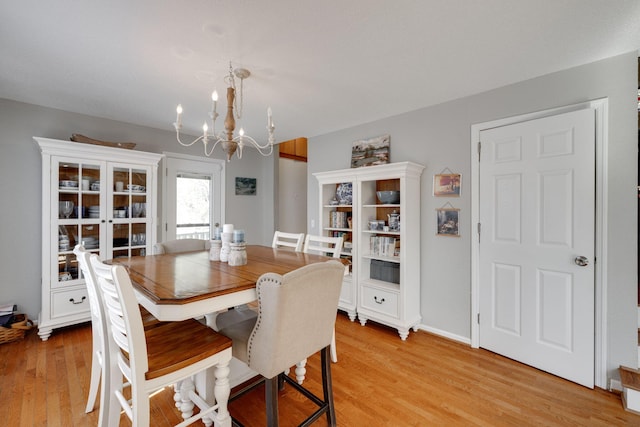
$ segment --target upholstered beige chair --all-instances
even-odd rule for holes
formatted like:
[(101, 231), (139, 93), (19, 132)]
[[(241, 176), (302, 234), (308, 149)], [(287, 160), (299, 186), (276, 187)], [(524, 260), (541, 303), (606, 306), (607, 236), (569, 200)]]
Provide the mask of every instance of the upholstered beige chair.
[[(339, 261), (330, 261), (305, 266), (283, 276), (273, 273), (264, 274), (257, 280), (258, 317), (229, 325), (219, 331), (233, 340), (233, 356), (242, 361), (263, 377), (260, 381), (236, 393), (231, 400), (264, 381), (268, 426), (278, 426), (278, 378), (282, 379), (316, 403), (320, 408), (305, 421), (306, 425), (326, 414), (329, 425), (336, 426), (336, 418), (333, 399), (329, 349), (332, 339), (344, 271), (344, 267)], [(318, 398), (283, 372), (287, 372), (292, 366), (297, 365), (296, 374), (304, 374), (304, 363), (299, 363), (321, 350), (323, 399)]]
[(207, 250), (210, 248), (210, 244), (208, 240), (194, 239), (182, 239), (172, 240), (155, 244), (153, 248), (153, 254), (177, 253), (201, 250)]
[(301, 252), (303, 248), (305, 233), (291, 233), (279, 231), (275, 231), (274, 234), (272, 245), (273, 248), (278, 248), (282, 247), (291, 248), (297, 252)]
[[(231, 353), (231, 340), (193, 319), (177, 322), (166, 322), (145, 331), (129, 274), (122, 265), (113, 266), (102, 263), (96, 255), (91, 255), (90, 262), (95, 274), (108, 322), (108, 330), (112, 338), (108, 347), (110, 364), (109, 426), (118, 426), (120, 417), (120, 406), (132, 421), (133, 426), (148, 427), (150, 422), (150, 394), (161, 388), (178, 383), (187, 384), (196, 373), (209, 368), (216, 368), (216, 393), (217, 404), (192, 415), (192, 397), (188, 387), (181, 390), (183, 425), (189, 424), (204, 417), (216, 421), (216, 425), (229, 423), (229, 415), (226, 406), (229, 389), (227, 376)], [(131, 386), (131, 401), (123, 393), (122, 375)]]

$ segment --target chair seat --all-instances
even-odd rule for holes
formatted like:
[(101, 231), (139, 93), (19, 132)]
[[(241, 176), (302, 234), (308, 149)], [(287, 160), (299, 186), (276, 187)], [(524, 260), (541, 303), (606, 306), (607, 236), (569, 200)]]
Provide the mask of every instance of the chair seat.
[(257, 320), (257, 316), (246, 320), (228, 324), (218, 332), (230, 338), (233, 342), (232, 355), (236, 358), (243, 361), (247, 361), (247, 356), (248, 338), (250, 337), (251, 333), (255, 326)]
[(146, 374), (146, 379), (153, 379), (178, 370), (214, 355), (232, 346), (232, 341), (227, 337), (214, 331), (210, 328), (193, 319), (177, 322), (163, 322), (155, 327), (145, 331), (149, 369)]

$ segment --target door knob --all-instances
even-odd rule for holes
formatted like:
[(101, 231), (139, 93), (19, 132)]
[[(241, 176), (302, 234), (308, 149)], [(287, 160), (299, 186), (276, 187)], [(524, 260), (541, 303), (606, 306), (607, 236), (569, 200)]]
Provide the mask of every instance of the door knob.
[(576, 265), (581, 266), (587, 266), (589, 263), (588, 259), (586, 257), (582, 256), (577, 256), (574, 261)]

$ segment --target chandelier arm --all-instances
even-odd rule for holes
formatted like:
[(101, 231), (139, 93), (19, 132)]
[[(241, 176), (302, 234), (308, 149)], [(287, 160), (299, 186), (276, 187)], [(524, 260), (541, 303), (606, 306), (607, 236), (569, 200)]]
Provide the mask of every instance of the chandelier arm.
[(216, 140), (214, 144), (212, 145), (211, 150), (207, 152), (207, 146), (210, 141), (207, 141), (205, 144), (204, 150), (205, 154), (207, 157), (211, 156), (216, 147), (221, 141), (221, 139), (220, 138), (216, 138)]
[[(241, 136), (237, 136), (232, 140), (239, 144), (241, 140), (244, 144), (247, 140), (255, 147), (260, 154), (266, 157), (273, 153), (273, 143), (270, 141), (264, 144), (265, 145), (260, 145), (253, 137), (246, 135)], [(268, 148), (269, 150), (268, 152), (264, 152), (264, 150)]]
[(180, 133), (179, 130), (176, 130), (176, 136), (177, 140), (182, 146), (189, 147), (193, 145), (197, 142), (203, 139), (203, 137), (202, 135), (197, 138), (189, 143), (185, 143), (181, 141), (180, 137)]

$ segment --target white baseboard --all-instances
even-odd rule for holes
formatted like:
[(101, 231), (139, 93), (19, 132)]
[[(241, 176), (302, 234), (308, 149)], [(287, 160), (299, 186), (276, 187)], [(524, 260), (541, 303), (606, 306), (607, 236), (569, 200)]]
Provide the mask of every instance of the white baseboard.
[(456, 341), (469, 345), (471, 345), (471, 339), (469, 338), (458, 335), (422, 324), (418, 325), (418, 329), (422, 330)]

